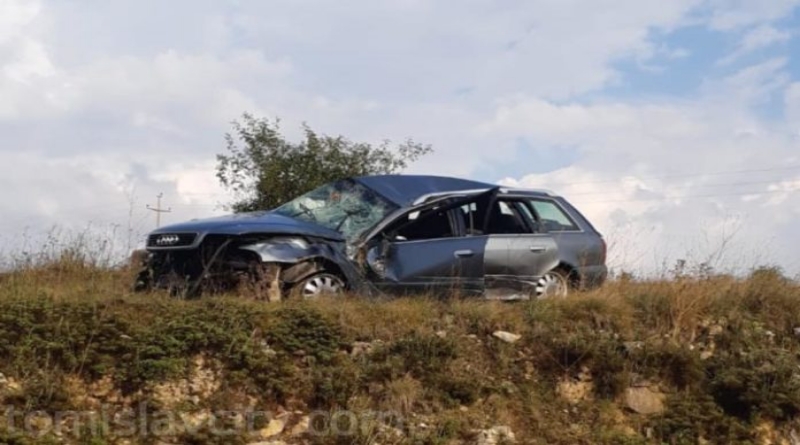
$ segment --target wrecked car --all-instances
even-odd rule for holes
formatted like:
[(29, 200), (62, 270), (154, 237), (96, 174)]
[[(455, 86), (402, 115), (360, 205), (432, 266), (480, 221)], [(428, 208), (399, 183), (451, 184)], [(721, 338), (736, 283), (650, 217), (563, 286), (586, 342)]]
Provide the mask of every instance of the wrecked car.
[(346, 292), (400, 294), (421, 293), (475, 295), (493, 299), (525, 299), (566, 296), (570, 289), (594, 287), (606, 280), (606, 244), (601, 235), (577, 209), (561, 197), (547, 191), (507, 188), (470, 180), (435, 176), (383, 175), (350, 178), (327, 184), (271, 210), (198, 220), (163, 227), (148, 235), (144, 267), (134, 283), (137, 290), (161, 288), (192, 297), (208, 291), (225, 291), (247, 283), (272, 299), (289, 296), (308, 297)]

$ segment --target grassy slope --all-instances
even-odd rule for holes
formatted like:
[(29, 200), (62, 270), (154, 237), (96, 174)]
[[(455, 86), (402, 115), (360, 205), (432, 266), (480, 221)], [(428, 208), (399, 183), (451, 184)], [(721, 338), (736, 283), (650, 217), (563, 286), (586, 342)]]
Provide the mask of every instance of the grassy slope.
[[(370, 410), (398, 412), (401, 428), (416, 438), (382, 438), (381, 443), (457, 443), (473, 441), (475, 431), (496, 425), (509, 425), (521, 443), (573, 444), (706, 443), (762, 443), (788, 436), (800, 411), (799, 367), (800, 288), (767, 269), (745, 280), (726, 278), (656, 282), (616, 282), (594, 292), (573, 296), (567, 300), (511, 304), (456, 300), (444, 302), (420, 298), (377, 303), (353, 298), (333, 301), (268, 303), (232, 296), (182, 302), (162, 295), (134, 296), (127, 291), (128, 273), (103, 271), (63, 260), (46, 267), (24, 270), (0, 277), (0, 370), (8, 380), (0, 386), (3, 404), (21, 410), (94, 410), (100, 403), (123, 407), (147, 400), (151, 409), (168, 407), (188, 411), (250, 407), (274, 412), (348, 409), (356, 414)], [(210, 363), (217, 381), (199, 397), (166, 401), (158, 396), (159, 383), (177, 381), (197, 371), (198, 363)], [(666, 396), (664, 413), (645, 416), (625, 410), (625, 391), (636, 381), (648, 381)], [(307, 438), (313, 443), (370, 443), (377, 431), (363, 427), (357, 436)], [(179, 441), (245, 443), (245, 437), (214, 437), (201, 431), (180, 437)], [(589, 392), (567, 401), (559, 387), (583, 381)], [(512, 345), (491, 337), (499, 329), (523, 336)], [(0, 432), (0, 441), (24, 443), (51, 439), (33, 439)], [(91, 443), (112, 443), (114, 438), (97, 433)], [(363, 343), (371, 342), (370, 353), (353, 354)]]

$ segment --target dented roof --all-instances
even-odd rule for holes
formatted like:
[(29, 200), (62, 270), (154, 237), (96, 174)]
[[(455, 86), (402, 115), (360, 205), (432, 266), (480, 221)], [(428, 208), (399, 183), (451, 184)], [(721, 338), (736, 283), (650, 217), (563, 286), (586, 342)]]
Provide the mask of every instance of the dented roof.
[(352, 178), (378, 193), (385, 198), (402, 207), (410, 206), (420, 196), (438, 192), (458, 191), (491, 188), (496, 186), (487, 183), (457, 178), (439, 176), (419, 175), (378, 175)]

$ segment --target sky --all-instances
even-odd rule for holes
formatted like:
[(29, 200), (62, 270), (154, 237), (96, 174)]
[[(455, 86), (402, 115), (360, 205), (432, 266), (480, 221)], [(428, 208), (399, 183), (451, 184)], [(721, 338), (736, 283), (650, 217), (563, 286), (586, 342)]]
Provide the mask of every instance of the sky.
[(681, 259), (692, 265), (707, 262), (718, 270), (743, 272), (762, 264), (778, 265), (791, 275), (800, 270), (800, 0), (396, 0), (392, 1), (252, 0), (0, 0), (0, 253), (10, 256), (39, 247), (55, 234), (107, 236), (119, 250), (134, 247), (155, 224), (156, 195), (163, 192), (163, 224), (219, 214), (229, 198), (215, 178), (216, 155), (225, 151), (224, 135), (244, 112), (280, 121), (288, 137), (299, 138), (303, 122), (319, 132), (366, 142), (414, 140), (432, 145), (436, 152), (414, 164), (407, 172), (466, 177), (505, 185), (550, 189), (572, 201), (603, 232), (610, 246), (609, 264), (614, 270), (661, 274)]

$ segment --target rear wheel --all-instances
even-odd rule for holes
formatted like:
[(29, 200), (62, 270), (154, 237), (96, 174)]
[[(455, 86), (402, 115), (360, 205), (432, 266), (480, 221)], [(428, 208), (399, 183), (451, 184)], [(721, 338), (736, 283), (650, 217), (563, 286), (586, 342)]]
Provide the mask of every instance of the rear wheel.
[(293, 286), (292, 291), (297, 295), (303, 298), (316, 298), (320, 296), (328, 296), (343, 295), (345, 288), (345, 283), (339, 276), (326, 272), (321, 272), (310, 276), (300, 281)]
[(569, 292), (569, 280), (567, 274), (559, 270), (553, 270), (546, 273), (537, 281), (534, 293), (535, 299), (558, 298), (566, 298)]

